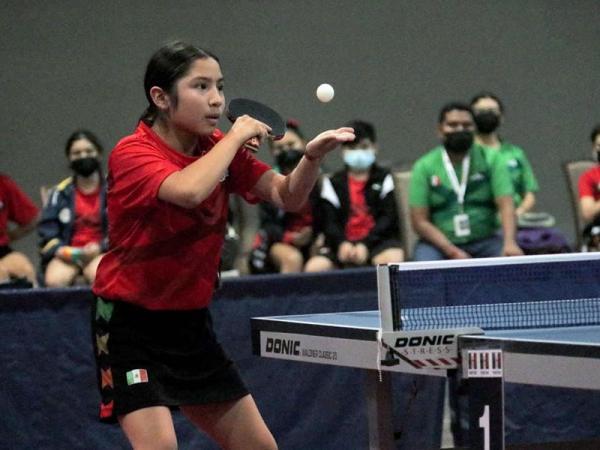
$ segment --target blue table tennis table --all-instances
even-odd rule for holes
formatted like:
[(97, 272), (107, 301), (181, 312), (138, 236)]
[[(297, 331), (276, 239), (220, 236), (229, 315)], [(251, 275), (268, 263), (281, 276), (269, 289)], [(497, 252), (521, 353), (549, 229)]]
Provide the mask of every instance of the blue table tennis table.
[[(405, 335), (390, 323), (390, 317), (407, 311), (394, 310), (395, 306), (389, 302), (395, 288), (407, 299), (404, 290), (411, 280), (396, 286), (387, 267), (378, 267), (378, 285), (381, 310), (283, 316), (261, 317), (251, 319), (254, 354), (264, 357), (365, 369), (370, 449), (394, 449), (391, 415), (391, 390), (390, 373), (395, 372), (445, 377), (451, 369), (461, 368), (463, 376), (469, 379), (469, 400), (471, 411), (471, 447), (492, 450), (504, 448), (503, 415), (503, 382), (533, 385), (600, 390), (600, 324), (596, 316), (600, 313), (600, 276), (585, 276), (585, 281), (576, 271), (588, 257), (600, 268), (600, 254), (544, 257), (522, 257), (514, 262), (539, 265), (545, 277), (552, 262), (571, 261), (576, 267), (574, 272), (570, 267), (561, 283), (569, 281), (579, 285), (588, 285), (575, 301), (592, 302), (589, 310), (583, 313), (583, 325), (535, 327), (535, 320), (520, 328), (521, 320), (529, 315), (518, 311), (517, 323), (508, 329), (488, 329), (469, 324), (452, 330), (447, 328), (418, 330)], [(437, 277), (444, 268), (456, 268), (454, 262), (447, 261), (436, 264), (404, 263), (406, 270), (423, 269)], [(398, 333), (387, 347), (391, 352), (387, 356), (383, 340), (386, 330)], [(538, 276), (517, 265), (517, 271), (527, 283)], [(491, 258), (483, 265), (492, 266), (505, 264), (507, 258)], [(482, 263), (470, 261), (465, 267), (478, 267)], [(449, 290), (445, 279), (444, 291)], [(484, 273), (487, 282), (489, 274)]]

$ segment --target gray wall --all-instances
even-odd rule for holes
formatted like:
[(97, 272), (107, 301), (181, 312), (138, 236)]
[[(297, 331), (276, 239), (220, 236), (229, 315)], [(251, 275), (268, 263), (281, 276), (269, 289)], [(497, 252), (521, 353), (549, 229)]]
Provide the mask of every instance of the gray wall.
[[(19, 1), (4, 1), (0, 18), (1, 104), (1, 170), (11, 175), (34, 199), (39, 199), (39, 186), (55, 183), (67, 174), (63, 153), (64, 140), (75, 127), (87, 127), (98, 133), (108, 149), (133, 129), (145, 103), (142, 85), (143, 71), (150, 54), (169, 38), (182, 38), (211, 49), (220, 56), (226, 80), (226, 95), (251, 97), (269, 103), (285, 115), (298, 118), (309, 135), (357, 117), (375, 122), (379, 132), (383, 160), (392, 164), (408, 164), (436, 143), (434, 126), (438, 109), (447, 100), (468, 99), (481, 88), (495, 91), (506, 104), (507, 112), (503, 135), (526, 149), (541, 184), (538, 209), (555, 213), (560, 227), (571, 237), (573, 230), (569, 200), (561, 167), (562, 161), (590, 156), (589, 130), (600, 119), (600, 0), (551, 1), (533, 0), (475, 1), (291, 1), (151, 1), (103, 2)], [(337, 95), (330, 104), (320, 104), (313, 91), (323, 81), (335, 86)], [(16, 246), (34, 256), (35, 237), (29, 237)], [(337, 167), (340, 158), (334, 155), (328, 165)], [(269, 159), (264, 148), (259, 155)]]

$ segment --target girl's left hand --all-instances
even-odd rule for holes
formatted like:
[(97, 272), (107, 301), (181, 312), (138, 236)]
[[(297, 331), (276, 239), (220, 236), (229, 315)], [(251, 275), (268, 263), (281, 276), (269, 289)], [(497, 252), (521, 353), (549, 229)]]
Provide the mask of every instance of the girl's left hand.
[(335, 130), (328, 130), (321, 133), (309, 142), (306, 147), (305, 154), (308, 160), (321, 159), (328, 153), (336, 148), (341, 143), (354, 141), (355, 137), (353, 128), (347, 127), (343, 127)]
[(505, 256), (520, 256), (524, 254), (521, 248), (513, 241), (509, 241), (511, 242), (505, 242), (503, 248), (502, 255)]

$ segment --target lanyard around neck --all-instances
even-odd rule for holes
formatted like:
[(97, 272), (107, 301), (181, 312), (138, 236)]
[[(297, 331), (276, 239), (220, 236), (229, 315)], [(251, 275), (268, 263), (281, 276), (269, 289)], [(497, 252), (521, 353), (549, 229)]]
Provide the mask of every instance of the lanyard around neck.
[(451, 162), (446, 149), (443, 149), (442, 155), (444, 166), (451, 183), (453, 189), (457, 196), (458, 205), (463, 206), (465, 196), (470, 165), (470, 155), (465, 156), (462, 161), (462, 167), (461, 182), (459, 184), (455, 169)]

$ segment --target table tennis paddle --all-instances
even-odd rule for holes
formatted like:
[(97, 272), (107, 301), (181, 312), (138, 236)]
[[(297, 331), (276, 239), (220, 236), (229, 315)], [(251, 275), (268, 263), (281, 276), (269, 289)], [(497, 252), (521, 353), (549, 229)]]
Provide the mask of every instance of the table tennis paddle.
[[(284, 135), (286, 131), (286, 127), (285, 122), (281, 116), (273, 109), (259, 102), (253, 100), (242, 98), (237, 98), (230, 101), (226, 114), (228, 118), (232, 123), (239, 117), (243, 115), (247, 115), (268, 125), (271, 129), (270, 137), (275, 140), (281, 139)], [(246, 143), (245, 147), (254, 152), (258, 151), (260, 144), (259, 138), (255, 137)]]

